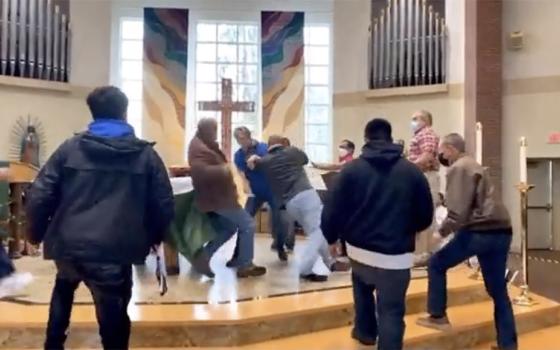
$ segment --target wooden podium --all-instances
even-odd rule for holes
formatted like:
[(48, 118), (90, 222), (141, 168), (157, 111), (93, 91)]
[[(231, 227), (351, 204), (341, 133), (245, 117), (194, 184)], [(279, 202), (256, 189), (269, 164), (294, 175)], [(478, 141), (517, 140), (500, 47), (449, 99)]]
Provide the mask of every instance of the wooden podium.
[(9, 245), (9, 254), (12, 259), (21, 257), (21, 255), (36, 255), (38, 250), (25, 240), (26, 230), (26, 223), (24, 203), (23, 198), (26, 187), (33, 182), (38, 173), (39, 169), (32, 165), (20, 162), (11, 162), (9, 166), (10, 200), (10, 206), (11, 218), (9, 222), (9, 234), (10, 238)]

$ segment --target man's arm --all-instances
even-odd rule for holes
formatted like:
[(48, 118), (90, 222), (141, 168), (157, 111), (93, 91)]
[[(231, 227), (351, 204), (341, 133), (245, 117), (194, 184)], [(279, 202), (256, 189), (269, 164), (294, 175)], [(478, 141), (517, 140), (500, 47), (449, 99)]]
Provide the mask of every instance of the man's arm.
[(47, 231), (51, 219), (57, 211), (60, 199), (60, 192), (61, 180), (66, 154), (65, 150), (67, 143), (65, 143), (56, 150), (43, 167), (26, 194), (26, 211), (29, 223), (28, 228), (28, 240), (34, 244), (38, 244), (42, 242)]
[(434, 156), (437, 152), (438, 146), (439, 148), (438, 142), (438, 138), (433, 135), (428, 134), (419, 139), (419, 146), (422, 152), (420, 156), (414, 163), (422, 170), (424, 170), (428, 168), (430, 164), (436, 161), (435, 156)]
[(148, 201), (146, 217), (149, 218), (148, 223), (148, 232), (150, 236), (150, 245), (159, 245), (163, 240), (165, 234), (168, 230), (175, 213), (175, 207), (172, 189), (168, 175), (165, 166), (163, 162), (157, 153), (153, 151), (151, 166)]
[(348, 218), (351, 217), (351, 206), (348, 205), (348, 196), (351, 196), (354, 190), (350, 171), (348, 167), (339, 174), (338, 178), (335, 182), (332, 191), (327, 195), (322, 214), (321, 227), (323, 234), (330, 246), (338, 241), (340, 235), (346, 226)]
[(342, 169), (343, 168), (343, 164), (339, 163), (340, 164), (332, 164), (320, 163), (316, 163), (312, 162), (312, 166), (317, 169), (327, 171), (338, 171)]
[(418, 232), (424, 231), (426, 229), (432, 224), (434, 216), (434, 210), (433, 201), (429, 184), (426, 178), (418, 169), (414, 169), (417, 173), (416, 175), (417, 179), (415, 189), (414, 207), (416, 212), (416, 224), (415, 231)]
[(446, 202), (448, 210), (448, 215), (442, 224), (439, 232), (443, 236), (449, 235), (450, 233), (455, 232), (463, 226), (470, 215), (472, 208), (473, 200), (476, 194), (476, 179), (469, 174), (468, 170), (463, 167), (451, 167), (448, 173), (447, 179)]

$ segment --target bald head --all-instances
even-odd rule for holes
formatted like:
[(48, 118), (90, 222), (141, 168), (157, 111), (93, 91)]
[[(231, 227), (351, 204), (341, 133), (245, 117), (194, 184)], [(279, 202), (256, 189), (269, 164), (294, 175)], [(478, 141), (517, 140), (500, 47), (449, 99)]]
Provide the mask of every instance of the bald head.
[(451, 133), (444, 137), (443, 142), (442, 140), (442, 145), (446, 145), (450, 146), (454, 148), (459, 152), (461, 153), (465, 153), (466, 149), (465, 141), (463, 137), (460, 135), (456, 133)]
[(281, 145), (285, 145), (285, 137), (284, 137), (280, 135), (271, 135), (268, 140), (268, 144), (270, 148), (271, 147)]
[(204, 118), (199, 121), (197, 129), (197, 134), (203, 141), (208, 142), (215, 142), (217, 139), (217, 127), (218, 125), (216, 120), (212, 118)]

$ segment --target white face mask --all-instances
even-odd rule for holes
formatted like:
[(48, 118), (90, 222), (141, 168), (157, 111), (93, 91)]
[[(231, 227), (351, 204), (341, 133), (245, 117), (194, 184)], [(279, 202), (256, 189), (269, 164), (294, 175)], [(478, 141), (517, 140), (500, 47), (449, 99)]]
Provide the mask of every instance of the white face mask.
[(342, 157), (346, 157), (349, 153), (350, 152), (346, 149), (341, 147), (339, 147), (338, 151), (339, 157), (344, 158)]
[(418, 121), (417, 120), (413, 120), (412, 122), (411, 120), (411, 128), (413, 132), (415, 132), (419, 129), (420, 125)]

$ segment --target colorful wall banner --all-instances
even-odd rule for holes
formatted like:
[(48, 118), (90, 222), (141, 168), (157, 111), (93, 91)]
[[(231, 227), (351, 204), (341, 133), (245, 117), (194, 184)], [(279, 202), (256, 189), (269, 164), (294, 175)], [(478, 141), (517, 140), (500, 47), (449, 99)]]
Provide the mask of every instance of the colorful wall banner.
[(168, 165), (184, 164), (185, 156), (185, 125), (186, 119), (185, 110), (187, 82), (188, 23), (188, 9), (144, 8), (144, 24), (143, 93), (145, 133), (147, 138), (155, 141), (159, 141), (158, 150)]
[(263, 136), (266, 137), (272, 134), (283, 134), (289, 136), (300, 133), (303, 128), (304, 92), (304, 12), (262, 12), (261, 16), (262, 40), (262, 75), (263, 97)]

